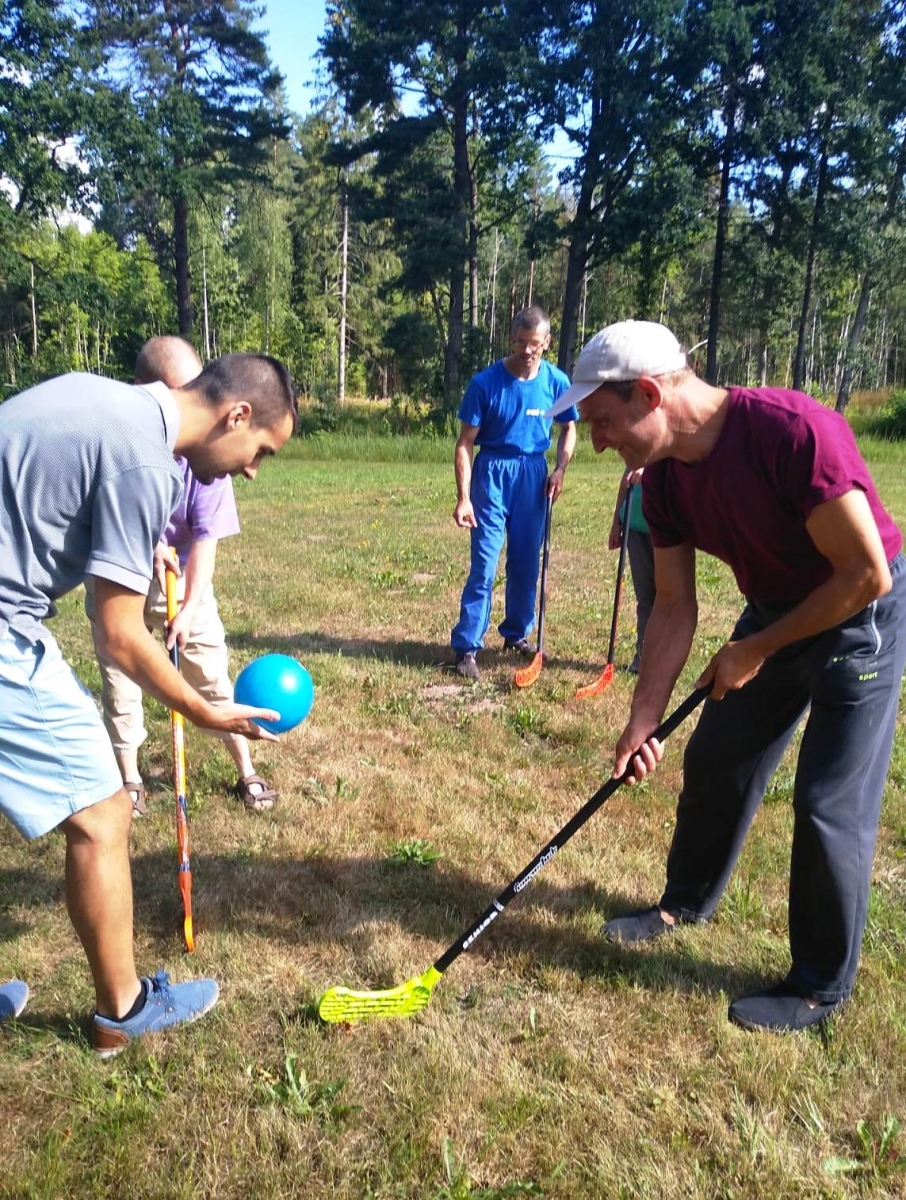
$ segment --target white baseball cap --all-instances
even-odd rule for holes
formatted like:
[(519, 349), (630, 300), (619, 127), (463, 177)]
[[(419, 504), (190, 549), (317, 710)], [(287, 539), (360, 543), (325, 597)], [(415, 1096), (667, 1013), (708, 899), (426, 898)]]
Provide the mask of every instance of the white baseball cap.
[(571, 386), (543, 416), (553, 418), (591, 394), (603, 383), (632, 381), (642, 376), (666, 375), (687, 367), (686, 357), (673, 333), (662, 324), (647, 321), (625, 320), (607, 326), (592, 337), (584, 346), (575, 364)]

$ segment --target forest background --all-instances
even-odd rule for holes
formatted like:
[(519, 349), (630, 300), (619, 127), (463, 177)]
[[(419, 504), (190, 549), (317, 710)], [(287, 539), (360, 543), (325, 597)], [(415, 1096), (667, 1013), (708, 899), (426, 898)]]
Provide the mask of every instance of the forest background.
[(320, 43), (319, 86), (309, 113), (295, 115), (268, 52), (261, 8), (250, 2), (0, 0), (0, 397), (57, 372), (85, 369), (127, 378), (138, 346), (151, 334), (179, 331), (207, 358), (229, 350), (264, 350), (284, 359), (313, 405), (310, 423), (330, 427), (345, 396), (382, 398), (411, 427), (448, 429), (467, 375), (505, 351), (512, 313), (532, 301), (552, 312), (558, 363), (568, 372), (584, 339), (607, 322), (632, 316), (670, 322), (709, 379), (801, 387), (845, 406), (852, 389), (898, 388), (906, 382), (906, 5), (900, 0), (451, 0), (328, 0)]

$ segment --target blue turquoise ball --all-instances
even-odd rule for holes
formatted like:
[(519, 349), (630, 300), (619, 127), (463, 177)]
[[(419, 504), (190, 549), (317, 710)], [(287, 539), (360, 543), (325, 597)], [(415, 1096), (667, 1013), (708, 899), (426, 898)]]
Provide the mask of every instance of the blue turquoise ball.
[(314, 702), (314, 686), (310, 675), (304, 666), (290, 656), (279, 654), (267, 654), (253, 661), (242, 670), (235, 682), (234, 699), (240, 704), (277, 711), (281, 715), (278, 721), (261, 720), (258, 724), (273, 733), (285, 732), (298, 726), (308, 715)]

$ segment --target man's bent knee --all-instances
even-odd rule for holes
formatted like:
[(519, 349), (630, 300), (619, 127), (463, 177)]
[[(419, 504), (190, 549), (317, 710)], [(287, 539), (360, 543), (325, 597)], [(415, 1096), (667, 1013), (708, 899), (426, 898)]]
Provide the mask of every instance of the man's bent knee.
[(86, 842), (117, 844), (128, 840), (132, 822), (132, 801), (125, 789), (121, 788), (111, 796), (81, 810), (65, 820), (60, 826), (69, 843)]

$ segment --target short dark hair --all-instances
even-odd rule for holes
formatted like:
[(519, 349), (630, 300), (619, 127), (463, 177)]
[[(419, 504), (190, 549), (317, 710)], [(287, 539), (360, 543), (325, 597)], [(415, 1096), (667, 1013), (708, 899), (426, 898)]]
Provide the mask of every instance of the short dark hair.
[(294, 433), (298, 419), (298, 402), (294, 385), (288, 369), (278, 360), (269, 355), (237, 353), (224, 355), (209, 362), (198, 377), (188, 386), (211, 404), (218, 404), (228, 398), (245, 400), (252, 406), (252, 426), (273, 428), (288, 414), (292, 416)]
[(605, 385), (608, 389), (612, 390), (621, 400), (629, 402), (636, 382), (635, 380), (628, 380), (626, 381), (607, 381)]
[(550, 332), (550, 317), (544, 309), (536, 304), (524, 308), (515, 314), (511, 327), (511, 337), (515, 337), (517, 330), (522, 328), (533, 331), (545, 324)]
[[(603, 385), (613, 391), (622, 400), (627, 402), (631, 399), (632, 393), (637, 381), (633, 379), (624, 381), (608, 381)], [(694, 371), (688, 366), (675, 371), (657, 377), (672, 385), (676, 386), (689, 376), (694, 375)]]

